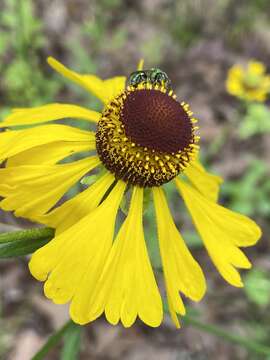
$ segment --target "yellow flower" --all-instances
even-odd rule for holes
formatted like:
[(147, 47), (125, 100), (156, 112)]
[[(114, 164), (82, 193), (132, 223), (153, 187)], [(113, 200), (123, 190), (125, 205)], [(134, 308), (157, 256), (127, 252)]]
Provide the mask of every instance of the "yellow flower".
[[(0, 194), (3, 198), (0, 207), (8, 211), (14, 211), (15, 215), (31, 219), (56, 229), (55, 238), (34, 253), (29, 265), (32, 274), (37, 280), (45, 282), (44, 290), (47, 297), (60, 304), (70, 302), (70, 313), (73, 320), (80, 324), (89, 323), (104, 313), (110, 323), (115, 324), (121, 321), (127, 327), (132, 325), (137, 317), (150, 326), (159, 326), (163, 317), (162, 301), (148, 255), (143, 228), (143, 204), (144, 188), (151, 187), (155, 207), (160, 251), (163, 267), (168, 305), (173, 320), (179, 328), (178, 314), (185, 315), (185, 310), (180, 293), (195, 301), (199, 301), (205, 293), (206, 287), (204, 276), (200, 266), (189, 251), (174, 222), (168, 206), (162, 185), (173, 180), (189, 211), (208, 252), (221, 275), (231, 284), (239, 287), (243, 286), (237, 268), (249, 268), (251, 264), (239, 248), (254, 245), (261, 235), (259, 227), (249, 218), (231, 211), (217, 204), (218, 194), (221, 178), (206, 172), (196, 157), (198, 150), (195, 119), (187, 104), (178, 102), (166, 74), (159, 70), (143, 71), (140, 62), (140, 72), (133, 73), (126, 84), (126, 77), (119, 77), (103, 80), (93, 75), (81, 75), (68, 69), (50, 57), (48, 62), (55, 70), (97, 96), (105, 104), (101, 113), (70, 104), (52, 104), (30, 109), (16, 109), (0, 124), (2, 128), (15, 128), (0, 134), (0, 161), (6, 164), (0, 171)], [(98, 179), (85, 190), (60, 205), (57, 203), (69, 189), (93, 169), (101, 171)], [(132, 193), (129, 212), (114, 240), (115, 224), (120, 203), (129, 186)], [(48, 122), (68, 118), (84, 120), (97, 126), (96, 132), (81, 130), (76, 127)], [(35, 125), (22, 130), (15, 129), (19, 125)], [(79, 160), (69, 160), (73, 153)]]
[(255, 61), (250, 61), (248, 64), (247, 69), (240, 65), (235, 65), (230, 68), (226, 82), (226, 86), (228, 93), (235, 96), (247, 101), (256, 101), (261, 102), (265, 101), (268, 94), (270, 90), (270, 76), (266, 74), (266, 69), (263, 63)]

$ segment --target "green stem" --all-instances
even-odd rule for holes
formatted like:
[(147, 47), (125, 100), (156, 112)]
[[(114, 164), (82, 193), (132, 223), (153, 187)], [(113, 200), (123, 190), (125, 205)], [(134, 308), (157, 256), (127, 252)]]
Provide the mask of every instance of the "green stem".
[(34, 356), (31, 360), (42, 360), (47, 354), (61, 339), (66, 332), (75, 325), (72, 320), (70, 320), (62, 327), (56, 332), (49, 337), (47, 341), (44, 345)]
[(244, 338), (234, 334), (229, 333), (216, 326), (208, 324), (206, 324), (195, 318), (189, 315), (186, 315), (183, 319), (185, 323), (195, 327), (205, 332), (212, 334), (221, 338), (226, 341), (240, 345), (248, 350), (249, 350), (262, 354), (266, 355), (270, 355), (270, 347), (268, 347), (256, 342), (244, 339)]
[(41, 228), (35, 228), (24, 230), (12, 232), (8, 232), (0, 234), (0, 244), (14, 241), (27, 240), (46, 239), (55, 237), (54, 236), (54, 229), (48, 227), (45, 227)]

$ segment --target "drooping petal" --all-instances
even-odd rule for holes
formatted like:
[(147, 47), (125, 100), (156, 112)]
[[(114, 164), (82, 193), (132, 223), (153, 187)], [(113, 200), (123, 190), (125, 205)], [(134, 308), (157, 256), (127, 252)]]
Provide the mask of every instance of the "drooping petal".
[(187, 297), (195, 301), (199, 301), (205, 293), (206, 287), (204, 275), (199, 265), (194, 259), (185, 244), (184, 241), (176, 227), (171, 215), (163, 190), (160, 188), (153, 188), (154, 201), (157, 221), (159, 243), (165, 281), (167, 293), (169, 309), (172, 317), (177, 327), (180, 327), (179, 322), (176, 314), (185, 315), (185, 309), (182, 301), (179, 292), (183, 293)]
[(76, 153), (94, 150), (95, 146), (94, 140), (86, 141), (82, 142), (58, 141), (47, 144), (36, 146), (30, 149), (26, 150), (11, 157), (7, 160), (6, 167), (14, 166), (31, 165), (51, 165), (55, 164), (66, 157)]
[(62, 205), (53, 210), (47, 214), (36, 217), (35, 220), (56, 229), (57, 234), (64, 231), (73, 225), (88, 214), (97, 207), (104, 196), (106, 192), (115, 180), (114, 176), (108, 172), (98, 180), (92, 185), (84, 191), (77, 195), (73, 198), (67, 201)]
[[(93, 289), (100, 275), (112, 244), (117, 211), (126, 186), (125, 182), (119, 181), (102, 204), (86, 216), (65, 231), (56, 236), (54, 239), (34, 253), (29, 264), (30, 271), (34, 277), (41, 281), (47, 280), (44, 288), (46, 296), (51, 299), (56, 303), (65, 303), (71, 300), (72, 297), (79, 292), (84, 291), (88, 293), (89, 289)], [(88, 273), (90, 268), (91, 269), (89, 278), (82, 280), (83, 276)]]
[(23, 108), (13, 109), (12, 113), (6, 117), (4, 121), (0, 123), (0, 128), (4, 127), (8, 127), (22, 125), (27, 125), (38, 124), (66, 118), (71, 118), (87, 120), (91, 122), (97, 123), (101, 116), (102, 115), (98, 112), (81, 107), (76, 105), (68, 104), (63, 104), (56, 103), (30, 108)]
[[(77, 142), (84, 142), (88, 143), (91, 149), (95, 149), (95, 136), (93, 132), (85, 131), (68, 126), (62, 125), (46, 125), (38, 127), (23, 130), (7, 131), (0, 134), (0, 162), (10, 157), (39, 145), (48, 144), (56, 141)], [(50, 155), (50, 147), (48, 147), (48, 158)]]
[(184, 173), (195, 188), (203, 195), (209, 199), (216, 202), (218, 198), (220, 186), (223, 181), (221, 177), (210, 173), (205, 170), (201, 163), (197, 160), (194, 160), (184, 171)]
[(176, 184), (192, 217), (194, 223), (201, 236), (207, 250), (215, 265), (223, 277), (231, 284), (238, 287), (243, 286), (239, 273), (235, 268), (250, 268), (251, 264), (243, 253), (239, 248), (253, 245), (257, 242), (261, 235), (261, 230), (254, 221), (243, 215), (236, 213), (225, 208), (206, 198), (195, 189), (183, 181), (176, 179)]
[(124, 89), (125, 85), (126, 78), (123, 76), (119, 76), (105, 80), (103, 80), (96, 76), (91, 74), (85, 75), (80, 74), (73, 71), (69, 69), (55, 59), (49, 56), (48, 61), (49, 65), (55, 70), (70, 80), (73, 81), (95, 95), (97, 97), (105, 104), (111, 100), (117, 95)]
[(96, 167), (100, 162), (99, 158), (95, 156), (71, 163), (58, 165), (34, 165), (30, 166), (11, 167), (0, 169), (0, 195), (6, 198), (0, 202), (0, 208), (9, 211), (15, 210), (15, 216), (20, 216), (32, 219), (35, 219), (35, 216), (44, 214), (55, 205), (60, 198), (65, 194), (67, 190), (89, 171)]
[(71, 310), (71, 315), (74, 321), (83, 324), (95, 319), (105, 311), (106, 317), (110, 323), (115, 324), (121, 320), (125, 327), (130, 327), (138, 317), (147, 324), (154, 327), (159, 326), (162, 320), (162, 303), (148, 255), (144, 238), (142, 219), (143, 197), (143, 189), (138, 187), (134, 187), (129, 213), (120, 230), (110, 252), (102, 273), (96, 284), (95, 289), (87, 288), (88, 279), (91, 275), (91, 267), (85, 274), (83, 288), (76, 293), (72, 301)]

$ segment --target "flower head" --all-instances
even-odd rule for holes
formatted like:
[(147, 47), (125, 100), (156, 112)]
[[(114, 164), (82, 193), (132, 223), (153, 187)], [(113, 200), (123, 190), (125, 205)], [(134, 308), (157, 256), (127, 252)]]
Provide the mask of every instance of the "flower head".
[[(242, 215), (233, 212), (217, 204), (220, 177), (207, 173), (197, 158), (198, 146), (196, 120), (186, 103), (177, 101), (167, 75), (159, 69), (143, 70), (141, 62), (140, 69), (126, 82), (125, 76), (102, 80), (93, 75), (80, 75), (68, 69), (51, 57), (48, 62), (54, 69), (94, 94), (104, 103), (102, 114), (72, 104), (52, 104), (30, 109), (16, 109), (0, 125), (11, 129), (0, 134), (0, 161), (5, 161), (5, 167), (0, 170), (0, 195), (4, 198), (0, 203), (1, 208), (56, 229), (55, 237), (48, 243), (33, 254), (29, 266), (32, 276), (45, 283), (44, 290), (47, 297), (60, 304), (70, 302), (70, 313), (73, 320), (81, 325), (92, 321), (104, 313), (110, 323), (115, 324), (121, 320), (124, 326), (131, 326), (138, 317), (149, 326), (159, 326), (163, 316), (162, 301), (148, 255), (143, 228), (143, 200), (145, 187), (151, 188), (155, 207), (160, 252), (162, 261), (168, 304), (173, 321), (179, 328), (178, 314), (185, 315), (185, 309), (180, 293), (195, 301), (199, 301), (205, 293), (206, 287), (205, 279), (201, 268), (188, 249), (173, 220), (162, 185), (167, 182), (173, 180), (188, 209), (208, 252), (221, 275), (231, 284), (239, 287), (243, 286), (237, 268), (249, 268), (251, 264), (239, 248), (255, 244), (260, 236), (260, 229), (253, 221)], [(96, 181), (82, 192), (58, 206), (58, 202), (70, 188), (93, 169), (100, 172)], [(132, 193), (129, 212), (115, 238), (115, 224), (120, 203), (129, 186)], [(82, 119), (97, 125), (96, 132), (81, 130), (75, 127), (47, 123), (64, 118)], [(17, 125), (34, 125), (29, 128), (21, 130), (12, 129)], [(72, 154), (81, 155), (79, 160), (69, 160)]]
[(268, 94), (270, 90), (270, 76), (266, 74), (266, 69), (263, 63), (255, 61), (250, 61), (246, 68), (240, 65), (236, 65), (232, 66), (228, 73), (228, 76), (226, 82), (227, 91), (232, 95), (233, 95), (247, 101), (256, 101), (261, 102), (265, 101)]
[(194, 156), (197, 149), (196, 143), (198, 139), (194, 134), (195, 128), (192, 123), (197, 121), (189, 117), (191, 113), (188, 109), (188, 105), (184, 103), (180, 104), (176, 101), (172, 91), (167, 92), (165, 88), (157, 85), (153, 87), (150, 82), (136, 87), (129, 87), (113, 99), (106, 107), (98, 124), (96, 136), (96, 145), (98, 154), (105, 167), (113, 173), (118, 179), (122, 179), (130, 184), (145, 187), (159, 186), (171, 180), (180, 173)]

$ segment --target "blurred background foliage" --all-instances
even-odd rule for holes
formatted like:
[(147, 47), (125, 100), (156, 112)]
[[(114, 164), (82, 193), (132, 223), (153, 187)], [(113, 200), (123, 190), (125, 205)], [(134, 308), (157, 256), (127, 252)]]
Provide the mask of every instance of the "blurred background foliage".
[[(244, 101), (228, 94), (225, 84), (228, 71), (235, 63), (245, 67), (250, 58), (260, 60), (270, 72), (270, 4), (269, 0), (141, 0), (137, 1), (103, 0), (1, 0), (0, 8), (0, 118), (4, 117), (12, 107), (35, 106), (53, 101), (70, 102), (101, 110), (100, 102), (77, 86), (69, 83), (51, 70), (46, 63), (46, 57), (52, 55), (76, 71), (84, 73), (95, 73), (104, 78), (116, 75), (127, 75), (134, 70), (139, 59), (144, 57), (146, 67), (158, 66), (168, 73), (179, 98), (188, 102), (200, 121), (202, 144), (201, 157), (207, 168), (224, 177), (220, 199), (221, 203), (255, 219), (263, 228), (264, 236), (256, 248), (247, 251), (255, 267), (244, 276), (245, 290), (233, 289), (223, 282), (208, 259), (200, 239), (193, 229), (182, 202), (170, 183), (165, 187), (176, 222), (192, 252), (204, 268), (208, 283), (208, 293), (204, 300), (193, 308), (198, 317), (236, 333), (248, 339), (270, 345), (270, 247), (269, 243), (270, 223), (270, 114), (268, 97), (264, 102)], [(188, 326), (176, 333), (167, 322), (160, 330), (150, 330), (139, 324), (130, 330), (124, 330), (120, 327), (112, 328), (101, 320), (88, 326), (80, 349), (80, 358), (111, 359), (264, 359), (263, 356), (229, 344)], [(26, 267), (27, 260), (22, 258), (18, 261), (11, 260), (1, 263), (0, 297), (0, 359), (29, 359), (51, 332), (62, 324), (67, 317), (66, 312), (46, 301), (43, 297), (40, 285), (30, 278)], [(145, 214), (146, 234), (150, 255), (156, 268), (160, 269), (160, 261), (157, 249), (153, 207), (150, 203)], [(14, 227), (28, 227), (28, 223), (12, 218), (11, 214), (1, 214), (1, 222)], [(58, 359), (60, 355), (57, 348), (48, 359)], [(68, 359), (65, 346), (60, 359)], [(70, 329), (76, 340), (79, 331)]]

